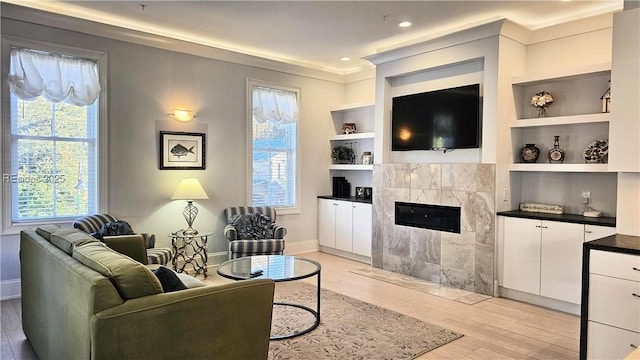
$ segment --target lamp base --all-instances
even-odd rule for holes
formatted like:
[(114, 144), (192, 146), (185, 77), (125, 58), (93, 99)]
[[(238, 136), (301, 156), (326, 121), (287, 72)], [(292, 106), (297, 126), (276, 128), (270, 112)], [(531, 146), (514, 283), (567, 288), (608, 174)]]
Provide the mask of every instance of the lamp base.
[(197, 235), (198, 233), (198, 231), (192, 228), (189, 228), (185, 230), (182, 232), (186, 235)]

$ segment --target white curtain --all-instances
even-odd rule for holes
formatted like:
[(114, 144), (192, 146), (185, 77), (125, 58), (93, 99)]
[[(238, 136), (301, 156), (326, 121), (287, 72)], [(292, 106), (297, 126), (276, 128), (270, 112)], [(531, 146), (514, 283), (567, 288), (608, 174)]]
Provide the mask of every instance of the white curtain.
[(11, 52), (9, 78), (9, 83), (11, 91), (23, 100), (32, 100), (42, 95), (47, 99), (55, 103), (63, 101), (78, 106), (83, 106), (93, 104), (100, 93), (100, 88), (97, 64), (91, 60), (75, 58), (56, 54), (42, 52), (26, 49), (12, 48)]
[(253, 113), (255, 120), (259, 123), (270, 121), (278, 123), (291, 123), (297, 121), (298, 115), (297, 94), (296, 92), (260, 87), (255, 87), (253, 93)]

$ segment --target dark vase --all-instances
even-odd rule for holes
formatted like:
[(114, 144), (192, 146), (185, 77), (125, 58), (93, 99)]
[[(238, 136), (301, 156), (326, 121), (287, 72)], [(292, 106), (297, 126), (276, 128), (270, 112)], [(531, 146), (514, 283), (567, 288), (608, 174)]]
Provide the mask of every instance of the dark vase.
[(548, 153), (548, 159), (549, 163), (555, 163), (562, 164), (565, 158), (565, 154), (564, 150), (560, 149), (559, 146), (559, 136), (554, 136), (554, 148), (551, 149)]
[(526, 144), (520, 151), (520, 155), (523, 162), (526, 163), (534, 163), (538, 160), (540, 153), (540, 152), (539, 148), (534, 145), (536, 144)]

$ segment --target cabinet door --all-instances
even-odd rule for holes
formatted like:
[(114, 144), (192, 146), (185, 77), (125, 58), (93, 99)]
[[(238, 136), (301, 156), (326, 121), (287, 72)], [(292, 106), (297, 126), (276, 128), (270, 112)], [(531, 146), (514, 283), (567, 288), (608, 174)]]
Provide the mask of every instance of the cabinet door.
[(335, 248), (344, 251), (352, 252), (352, 202), (342, 201), (335, 201), (336, 205), (335, 230)]
[[(626, 359), (631, 352), (640, 345), (640, 334), (595, 322), (589, 321), (588, 326), (587, 351), (587, 359)], [(629, 358), (634, 359), (635, 357)]]
[(320, 245), (335, 248), (335, 218), (336, 208), (335, 201), (327, 199), (318, 199), (318, 240)]
[(590, 241), (602, 238), (608, 236), (616, 234), (616, 227), (601, 226), (589, 225), (584, 225), (584, 241)]
[(369, 257), (371, 256), (372, 226), (372, 205), (370, 204), (354, 202), (352, 207), (353, 209), (353, 252), (357, 254)]
[(540, 295), (576, 304), (580, 304), (581, 294), (582, 264), (582, 252), (584, 225), (570, 223), (550, 221), (542, 221), (541, 276)]
[(541, 244), (540, 237), (541, 232), (539, 220), (506, 217), (504, 223), (504, 235), (503, 286), (510, 289), (536, 294), (540, 294), (540, 248)]

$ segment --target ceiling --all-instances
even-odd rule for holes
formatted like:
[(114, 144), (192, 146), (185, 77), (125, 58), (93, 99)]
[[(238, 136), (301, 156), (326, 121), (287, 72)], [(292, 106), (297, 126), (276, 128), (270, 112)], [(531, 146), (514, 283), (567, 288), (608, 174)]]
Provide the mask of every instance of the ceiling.
[[(129, 1), (69, 1), (1, 0), (11, 3), (178, 39), (340, 74), (349, 74), (371, 66), (363, 57), (382, 51), (423, 41), (457, 31), (504, 18), (532, 30), (582, 18), (622, 10), (623, 0), (573, 1), (550, 0), (546, 1), (350, 1), (156, 1), (147, 0)], [(397, 24), (406, 19), (414, 24), (408, 28), (400, 28)], [(350, 57), (350, 61), (341, 61), (341, 57)]]

